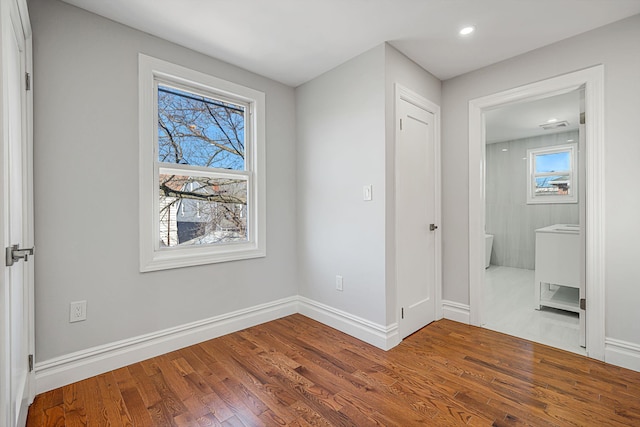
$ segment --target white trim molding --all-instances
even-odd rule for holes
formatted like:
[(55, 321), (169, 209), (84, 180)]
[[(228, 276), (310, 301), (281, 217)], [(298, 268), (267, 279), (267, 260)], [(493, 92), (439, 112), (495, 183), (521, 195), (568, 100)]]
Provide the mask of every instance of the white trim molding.
[(338, 330), (384, 350), (388, 350), (399, 344), (401, 340), (398, 333), (398, 324), (394, 323), (386, 327), (346, 312), (301, 296), (299, 298), (299, 313)]
[(298, 312), (297, 295), (283, 299), (232, 312), (183, 325), (83, 350), (40, 362), (35, 365), (36, 390), (38, 394), (50, 390), (134, 363), (253, 326), (290, 315)]
[(468, 304), (464, 304), (448, 300), (442, 300), (442, 310), (443, 318), (466, 324), (470, 324), (470, 307)]
[(482, 327), (484, 285), (485, 211), (485, 135), (484, 112), (499, 107), (561, 94), (583, 88), (585, 97), (585, 115), (588, 119), (585, 124), (586, 144), (586, 188), (587, 196), (585, 201), (586, 219), (584, 226), (586, 241), (585, 277), (587, 306), (586, 327), (586, 344), (589, 357), (599, 360), (605, 359), (605, 242), (604, 139), (604, 65), (592, 67), (469, 101), (469, 262), (470, 324)]
[(640, 345), (633, 343), (606, 337), (605, 344), (605, 362), (614, 365), (640, 372)]
[[(577, 171), (577, 163), (578, 143), (567, 144), (541, 147), (527, 149), (526, 153), (527, 167), (527, 185), (526, 204), (553, 204), (578, 203), (578, 188), (580, 184)], [(552, 195), (546, 194), (537, 194), (537, 179), (542, 178), (550, 179), (557, 175), (568, 176), (568, 190), (567, 194), (556, 193)], [(568, 170), (564, 171), (542, 172), (537, 172), (538, 157), (549, 155), (564, 153), (569, 155)]]
[[(265, 93), (175, 64), (139, 53), (138, 57), (139, 111), (139, 203), (140, 272), (145, 272), (197, 265), (262, 257), (266, 256), (266, 165), (266, 102)], [(219, 168), (161, 162), (158, 158), (158, 85), (164, 85), (180, 90), (236, 104), (245, 108), (244, 118), (245, 130), (245, 169), (235, 171)], [(247, 231), (247, 241), (210, 244), (163, 247), (160, 242), (159, 178), (161, 174), (245, 180), (246, 184)]]

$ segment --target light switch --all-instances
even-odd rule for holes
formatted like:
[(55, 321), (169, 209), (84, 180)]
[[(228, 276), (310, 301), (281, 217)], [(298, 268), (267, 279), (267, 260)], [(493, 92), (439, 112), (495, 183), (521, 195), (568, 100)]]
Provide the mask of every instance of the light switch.
[(366, 201), (371, 201), (372, 199), (372, 185), (365, 185), (363, 188), (363, 200)]

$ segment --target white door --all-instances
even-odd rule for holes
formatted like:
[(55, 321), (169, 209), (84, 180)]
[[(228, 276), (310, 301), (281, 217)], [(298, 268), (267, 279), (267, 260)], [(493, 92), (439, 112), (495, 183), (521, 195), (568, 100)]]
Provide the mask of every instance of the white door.
[(2, 177), (2, 207), (0, 213), (3, 225), (1, 233), (3, 245), (3, 257), (0, 290), (0, 337), (1, 341), (0, 368), (1, 385), (0, 392), (0, 425), (12, 427), (25, 425), (28, 406), (33, 399), (32, 376), (29, 358), (33, 345), (33, 260), (25, 260), (27, 251), (11, 251), (14, 244), (19, 250), (32, 246), (31, 183), (30, 175), (31, 165), (29, 104), (26, 78), (30, 36), (25, 2), (18, 0), (0, 2), (1, 36), (1, 120), (0, 125), (2, 137), (1, 165)]
[(400, 98), (397, 106), (399, 130), (396, 145), (396, 271), (399, 306), (400, 310), (399, 331), (402, 339), (435, 320), (436, 254), (436, 168), (434, 114)]

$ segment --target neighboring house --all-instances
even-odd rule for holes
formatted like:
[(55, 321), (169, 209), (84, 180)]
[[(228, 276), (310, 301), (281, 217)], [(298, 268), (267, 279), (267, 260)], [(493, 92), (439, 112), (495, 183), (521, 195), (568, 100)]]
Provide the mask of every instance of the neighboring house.
[[(174, 192), (167, 196), (160, 190), (160, 245), (166, 247), (172, 247), (178, 245), (186, 245), (209, 244), (242, 240), (246, 235), (246, 203), (225, 203), (207, 200), (232, 196), (233, 200), (240, 201), (244, 199), (244, 186), (236, 182), (230, 182), (220, 185), (208, 185), (196, 180), (191, 180), (187, 177), (172, 177), (162, 184)], [(198, 194), (203, 195), (202, 199), (190, 195)]]
[[(178, 209), (177, 204), (179, 199), (176, 197), (163, 195), (161, 191), (159, 204), (160, 210), (159, 224), (160, 246), (163, 247), (171, 247), (179, 244), (177, 217), (177, 213)], [(167, 183), (174, 191), (181, 191), (181, 185), (173, 185), (172, 181)]]
[(549, 192), (551, 192), (562, 195), (567, 194), (569, 190), (570, 176), (561, 176), (548, 182), (548, 186), (545, 188), (549, 188)]
[[(187, 198), (181, 198), (177, 204), (177, 214), (176, 218), (179, 244), (211, 244), (242, 239), (246, 236), (246, 204), (234, 203), (219, 203)], [(226, 186), (222, 188), (218, 185), (204, 187), (197, 182), (193, 181), (183, 185), (182, 191), (191, 192), (197, 192), (212, 196), (218, 196), (223, 197), (229, 193), (234, 194), (241, 193), (241, 191), (234, 191), (233, 188), (240, 190), (238, 184), (231, 184), (232, 190)]]

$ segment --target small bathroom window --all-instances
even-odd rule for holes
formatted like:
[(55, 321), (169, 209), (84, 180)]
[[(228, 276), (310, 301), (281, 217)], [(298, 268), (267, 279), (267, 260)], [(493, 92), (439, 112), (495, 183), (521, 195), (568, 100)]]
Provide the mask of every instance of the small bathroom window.
[(576, 166), (577, 144), (568, 144), (527, 150), (528, 166), (528, 173), (527, 204), (553, 203), (577, 203), (577, 175)]

